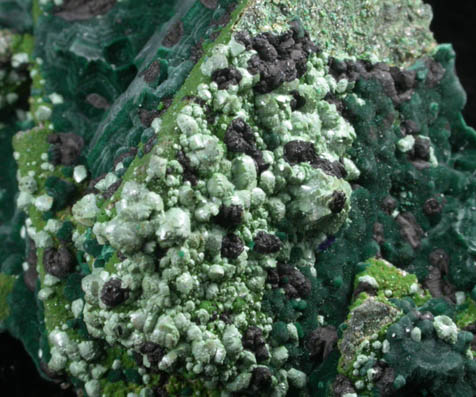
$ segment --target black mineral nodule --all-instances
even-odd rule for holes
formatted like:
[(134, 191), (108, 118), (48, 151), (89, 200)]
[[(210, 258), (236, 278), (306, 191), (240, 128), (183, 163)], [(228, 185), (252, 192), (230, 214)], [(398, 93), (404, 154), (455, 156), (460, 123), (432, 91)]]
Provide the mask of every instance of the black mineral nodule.
[(382, 397), (386, 396), (390, 396), (394, 395), (394, 389), (395, 373), (394, 369), (389, 366), (381, 361), (379, 361), (378, 365), (373, 369), (376, 370), (376, 374), (373, 379), (376, 380), (376, 387), (379, 391)]
[(300, 140), (294, 140), (284, 144), (284, 159), (292, 165), (304, 162), (307, 162), (311, 164), (313, 168), (319, 168), (329, 175), (339, 178), (347, 177), (347, 173), (343, 165), (338, 161), (332, 161), (318, 156), (315, 150), (314, 143)]
[(228, 68), (218, 69), (213, 72), (211, 77), (213, 81), (217, 83), (219, 89), (227, 89), (231, 85), (238, 85), (242, 78), (242, 75), (236, 68), (230, 67)]
[(104, 191), (102, 195), (106, 200), (110, 199), (113, 195), (118, 189), (122, 183), (122, 180), (120, 179), (114, 183), (107, 188), (106, 191)]
[(228, 206), (221, 204), (218, 215), (213, 218), (214, 222), (223, 227), (232, 229), (238, 226), (242, 223), (243, 219), (243, 214), (244, 210), (243, 210), (242, 206), (233, 204)]
[(284, 145), (284, 157), (287, 162), (293, 165), (303, 162), (309, 162), (311, 163), (317, 160), (317, 154), (314, 147), (314, 143), (300, 140), (294, 140), (289, 142)]
[(418, 223), (415, 217), (412, 213), (408, 212), (404, 212), (399, 214), (396, 218), (396, 222), (400, 227), (400, 233), (403, 238), (411, 245), (414, 250), (420, 247), (422, 238), (424, 237), (424, 231)]
[(360, 293), (363, 292), (367, 293), (368, 295), (375, 296), (377, 293), (377, 289), (373, 286), (370, 284), (366, 282), (359, 282), (353, 293), (353, 299), (357, 298)]
[(445, 68), (437, 61), (429, 56), (425, 61), (425, 63), (428, 69), (428, 72), (426, 76), (426, 83), (427, 87), (432, 88), (436, 86), (444, 76), (446, 72)]
[(44, 251), (43, 258), (43, 264), (47, 273), (59, 278), (62, 279), (66, 278), (69, 274), (73, 272), (76, 265), (76, 261), (74, 256), (71, 253), (68, 248), (62, 246), (59, 248), (48, 248)]
[(36, 266), (29, 265), (28, 269), (23, 273), (23, 276), (25, 284), (30, 291), (34, 292), (36, 288), (38, 277), (38, 273), (36, 269)]
[(280, 280), (280, 277), (277, 269), (273, 268), (269, 269), (267, 269), (267, 278), (266, 280), (267, 284), (270, 284), (272, 288), (278, 288)]
[(302, 272), (294, 266), (280, 263), (278, 264), (279, 282), (280, 286), (283, 288), (286, 295), (289, 299), (295, 299), (299, 297), (305, 299), (310, 295), (312, 287), (310, 280), (306, 278)]
[(341, 75), (345, 75), (347, 72), (348, 67), (346, 62), (342, 60), (337, 59), (333, 57), (332, 57), (330, 58), (329, 59), (329, 71), (333, 77), (339, 80)]
[(298, 91), (294, 90), (289, 93), (293, 96), (291, 97), (293, 97), (290, 103), (291, 110), (298, 110), (302, 108), (306, 104), (306, 100), (305, 97), (301, 96)]
[(168, 48), (172, 47), (178, 43), (182, 37), (184, 33), (184, 26), (182, 21), (178, 21), (172, 25), (167, 32), (167, 33), (162, 42), (164, 46)]
[(235, 234), (229, 233), (223, 237), (222, 241), (221, 250), (221, 256), (227, 258), (231, 259), (235, 259), (242, 253), (244, 249), (244, 245), (242, 240)]
[(138, 112), (139, 118), (141, 122), (144, 127), (149, 128), (151, 125), (154, 119), (160, 116), (160, 111), (156, 110), (149, 110), (141, 108)]
[(446, 251), (440, 248), (438, 248), (434, 250), (429, 254), (429, 262), (434, 266), (438, 268), (443, 274), (447, 274), (449, 270), (450, 257)]
[(390, 67), (390, 65), (383, 62), (379, 62), (374, 64), (365, 60), (349, 61), (340, 60), (333, 58), (329, 58), (329, 73), (338, 81), (342, 79), (347, 79), (352, 82), (355, 82), (362, 79), (366, 80), (375, 79), (380, 83), (386, 95), (391, 98), (394, 104), (397, 105), (410, 99), (416, 86), (416, 72), (412, 70), (406, 70), (395, 67)]
[(264, 34), (256, 37), (252, 39), (253, 49), (257, 51), (259, 58), (265, 61), (270, 62), (276, 61), (278, 57), (278, 53), (275, 47), (271, 44), (269, 40), (273, 36)]
[(205, 7), (209, 9), (213, 9), (217, 8), (218, 4), (218, 0), (200, 0), (201, 4)]
[(160, 62), (156, 60), (156, 61), (152, 62), (141, 74), (147, 83), (151, 83), (155, 81), (156, 79), (160, 74)]
[(429, 216), (434, 215), (441, 213), (441, 212), (443, 208), (442, 204), (435, 198), (430, 198), (425, 201), (423, 208), (425, 214)]
[(405, 91), (411, 89), (415, 87), (416, 71), (408, 70), (401, 70), (397, 67), (391, 67), (390, 72), (394, 80), (396, 88), (401, 91)]
[(182, 150), (181, 150), (177, 152), (177, 159), (182, 167), (183, 169), (183, 178), (191, 183), (192, 186), (195, 186), (198, 180), (198, 171), (194, 168), (192, 167), (191, 162), (190, 160)]
[(94, 107), (94, 108), (102, 110), (108, 109), (110, 106), (110, 104), (106, 98), (97, 93), (92, 93), (87, 95), (85, 99), (87, 103)]
[(253, 352), (254, 352), (256, 359), (260, 362), (267, 360), (270, 356), (261, 329), (255, 326), (250, 326), (245, 332), (242, 339), (242, 343), (244, 348)]
[(147, 356), (147, 358), (150, 364), (155, 366), (155, 365), (159, 364), (163, 357), (165, 353), (164, 349), (158, 344), (157, 343), (149, 342), (144, 342), (139, 348), (140, 353)]
[(116, 0), (71, 0), (62, 2), (61, 6), (54, 8), (54, 15), (58, 16), (67, 21), (83, 21), (99, 15), (104, 15), (116, 4)]
[(226, 145), (228, 150), (235, 153), (246, 153), (255, 148), (255, 137), (252, 131), (250, 126), (241, 118), (236, 118), (229, 125), (225, 134), (224, 141)]
[(36, 269), (37, 267), (37, 254), (36, 245), (34, 241), (30, 238), (28, 238), (27, 243), (27, 255), (26, 260), (28, 264), (28, 268), (23, 274), (24, 281), (26, 286), (33, 292), (35, 291), (38, 278), (38, 273)]
[(255, 356), (258, 362), (262, 362), (267, 360), (270, 356), (268, 349), (265, 344), (258, 346), (255, 351)]
[(334, 396), (338, 397), (342, 397), (347, 394), (355, 394), (355, 390), (353, 386), (353, 384), (351, 380), (345, 376), (341, 374), (338, 374), (333, 384), (333, 390)]
[(79, 157), (84, 146), (84, 141), (82, 137), (73, 133), (53, 133), (48, 136), (48, 142), (52, 145), (49, 150), (49, 160), (55, 165), (59, 165), (59, 164), (67, 166), (75, 165)]
[(307, 346), (312, 357), (321, 361), (325, 360), (334, 348), (337, 342), (338, 338), (336, 328), (332, 326), (324, 326), (326, 327), (321, 327), (313, 331), (310, 335), (307, 342)]
[(412, 120), (406, 120), (401, 123), (401, 129), (404, 134), (407, 135), (407, 134), (412, 135), (417, 134), (419, 133), (421, 129), (420, 128), (416, 122)]
[(251, 384), (252, 388), (258, 391), (262, 391), (266, 390), (270, 388), (272, 384), (272, 375), (270, 370), (266, 367), (255, 367), (252, 373)]
[(251, 57), (248, 63), (248, 71), (253, 74), (260, 74), (260, 81), (252, 88), (258, 93), (263, 94), (268, 93), (282, 85), (285, 82), (292, 81), (303, 76), (307, 69), (306, 64), (310, 54), (318, 51), (318, 47), (312, 43), (307, 33), (294, 24), (291, 30), (280, 35), (275, 35), (268, 32), (260, 34), (255, 37), (251, 38), (245, 34), (241, 34), (237, 35), (237, 40), (242, 42), (248, 48), (252, 48), (258, 53)]
[(395, 209), (396, 209), (398, 204), (396, 200), (396, 199), (391, 196), (386, 196), (382, 202), (381, 206), (384, 211), (385, 212), (389, 215), (391, 215)]
[(269, 254), (278, 252), (281, 248), (282, 243), (280, 239), (276, 235), (266, 233), (260, 230), (254, 237), (254, 251), (261, 254)]
[(430, 157), (430, 140), (418, 136), (416, 137), (415, 138), (415, 143), (413, 149), (413, 158), (426, 161), (429, 161)]
[(239, 117), (233, 120), (228, 127), (224, 137), (224, 141), (228, 151), (235, 153), (244, 153), (250, 156), (254, 161), (258, 172), (262, 172), (270, 166), (264, 162), (264, 161), (262, 152), (257, 148), (255, 137), (251, 128), (243, 119)]
[(243, 348), (253, 351), (258, 347), (265, 344), (265, 341), (263, 337), (262, 330), (258, 327), (254, 326), (250, 326), (245, 332), (242, 339)]
[(315, 168), (319, 168), (327, 174), (339, 178), (344, 178), (347, 176), (347, 172), (342, 164), (338, 161), (331, 161), (324, 158), (318, 157), (315, 161), (310, 164)]
[(129, 289), (121, 287), (121, 279), (114, 278), (107, 281), (103, 286), (101, 290), (100, 297), (102, 302), (106, 305), (110, 307), (114, 307), (126, 301), (129, 295)]
[(335, 190), (332, 195), (331, 200), (328, 206), (332, 213), (336, 214), (341, 212), (345, 206), (345, 205), (347, 198), (344, 192)]

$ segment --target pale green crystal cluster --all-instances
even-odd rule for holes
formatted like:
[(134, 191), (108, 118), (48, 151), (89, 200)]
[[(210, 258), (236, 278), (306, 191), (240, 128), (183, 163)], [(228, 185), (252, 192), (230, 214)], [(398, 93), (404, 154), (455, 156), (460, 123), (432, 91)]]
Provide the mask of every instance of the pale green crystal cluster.
[[(326, 238), (326, 233), (336, 233), (347, 217), (351, 189), (348, 182), (305, 163), (292, 165), (284, 159), (284, 145), (294, 140), (314, 143), (316, 152), (330, 162), (342, 160), (350, 179), (357, 177), (359, 172), (345, 153), (355, 137), (353, 127), (337, 113), (336, 106), (323, 100), (327, 94), (346, 95), (346, 81), (338, 83), (326, 72), (327, 55), (314, 55), (309, 59), (307, 73), (299, 80), (295, 80), (268, 94), (255, 94), (252, 89), (260, 77), (247, 72), (246, 66), (254, 51), (246, 51), (244, 46), (233, 39), (226, 45), (216, 46), (200, 68), (205, 82), (216, 69), (231, 66), (236, 67), (243, 77), (238, 85), (219, 90), (215, 82), (198, 84), (198, 94), (204, 104), (187, 103), (176, 116), (176, 123), (177, 139), (174, 150), (183, 150), (200, 176), (195, 186), (184, 179), (182, 167), (178, 160), (168, 160), (159, 142), (140, 174), (146, 176), (144, 182), (127, 181), (100, 221), (95, 218), (99, 215), (95, 194), (88, 194), (73, 206), (73, 216), (78, 223), (91, 228), (100, 244), (107, 244), (127, 255), (125, 259), (95, 270), (81, 281), (85, 296), (83, 315), (90, 335), (136, 350), (143, 342), (152, 342), (164, 347), (166, 352), (158, 368), (170, 372), (179, 358), (186, 360), (185, 369), (203, 377), (212, 388), (224, 382), (229, 392), (245, 389), (257, 364), (253, 353), (242, 348), (243, 333), (249, 326), (260, 326), (267, 340), (274, 319), (262, 313), (261, 302), (265, 288), (266, 270), (288, 260), (292, 247), (298, 245), (305, 253), (301, 264), (312, 263), (316, 244)], [(231, 122), (240, 117), (252, 127), (256, 143), (269, 167), (258, 179), (254, 160), (249, 155), (229, 153), (218, 137), (223, 137)], [(246, 244), (243, 251), (235, 260), (220, 256), (220, 247), (227, 230), (211, 223), (222, 205), (244, 208), (243, 222), (234, 233)], [(277, 225), (287, 217), (298, 219), (297, 224), (310, 234), (297, 242), (291, 229), (278, 254), (262, 255), (253, 250), (253, 239), (258, 232), (275, 233)], [(113, 310), (101, 301), (101, 291), (106, 282), (117, 277), (130, 294), (124, 310)], [(288, 376), (303, 385), (299, 380), (304, 374), (294, 368), (288, 373), (283, 370), (275, 381), (275, 395), (285, 395)], [(335, 190), (345, 193), (347, 200), (341, 212), (334, 215), (328, 207)], [(280, 368), (287, 360), (286, 348), (269, 348), (272, 362)], [(281, 135), (280, 145), (267, 151), (262, 136), (271, 132)], [(58, 371), (61, 363), (66, 365), (65, 352), (55, 348), (50, 362)], [(299, 110), (291, 110), (292, 92), (298, 92), (307, 104)], [(243, 308), (229, 325), (219, 316), (233, 311), (239, 301)], [(210, 124), (205, 117), (205, 106), (210, 106), (218, 115), (218, 122)], [(157, 249), (166, 251), (157, 269), (152, 256)], [(75, 234), (76, 248), (82, 249), (83, 236)], [(114, 174), (108, 174), (102, 181), (111, 180), (103, 188), (114, 182)], [(153, 123), (159, 135), (163, 127), (158, 119)]]

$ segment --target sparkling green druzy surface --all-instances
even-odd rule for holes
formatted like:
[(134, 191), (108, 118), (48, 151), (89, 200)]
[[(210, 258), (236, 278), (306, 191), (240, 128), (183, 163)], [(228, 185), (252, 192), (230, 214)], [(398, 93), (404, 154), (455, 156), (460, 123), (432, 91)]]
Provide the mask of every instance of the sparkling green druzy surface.
[(312, 36), (318, 40), (320, 46), (333, 56), (341, 58), (355, 57), (359, 59), (368, 59), (374, 62), (385, 62), (398, 65), (409, 65), (417, 58), (431, 51), (436, 45), (432, 34), (429, 29), (432, 14), (431, 7), (419, 0), (386, 1), (378, 0), (305, 0), (298, 2), (290, 0), (252, 0), (249, 4), (244, 16), (238, 23), (239, 28), (255, 33), (266, 31), (276, 31), (281, 32), (287, 29), (290, 15), (300, 19)]
[(236, 395), (309, 396), (403, 396), (416, 390), (420, 394), (440, 395), (451, 387), (460, 396), (472, 396), (476, 387), (476, 375), (471, 343), (476, 330), (474, 246), (476, 184), (474, 179), (476, 134), (460, 116), (466, 98), (454, 72), (454, 52), (449, 45), (436, 46), (428, 29), (431, 12), (420, 2), (284, 1), (86, 2), (64, 0), (64, 4), (34, 1), (33, 12), (21, 1), (6, 3), (2, 16), (24, 10), (32, 15), (35, 50), (26, 34), (7, 44), (2, 69), (9, 73), (20, 65), (32, 78), (28, 111), (22, 79), (2, 79), (1, 95), (15, 93), (21, 101), (3, 105), (2, 149), (12, 165), (11, 172), (2, 174), (2, 234), (7, 237), (0, 247), (0, 325), (22, 340), (45, 378), (65, 377), (77, 391), (90, 396)]

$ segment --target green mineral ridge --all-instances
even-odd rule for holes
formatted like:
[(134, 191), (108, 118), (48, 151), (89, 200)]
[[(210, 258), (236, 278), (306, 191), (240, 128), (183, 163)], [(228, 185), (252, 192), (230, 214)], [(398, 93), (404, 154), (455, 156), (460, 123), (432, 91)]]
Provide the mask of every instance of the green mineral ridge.
[[(451, 382), (455, 395), (469, 395), (473, 393), (476, 367), (473, 362), (473, 355), (471, 345), (473, 334), (460, 330), (452, 319), (454, 308), (450, 308), (445, 301), (433, 297), (418, 284), (416, 277), (397, 268), (383, 260), (373, 258), (358, 266), (362, 271), (356, 275), (355, 284), (362, 282), (370, 282), (378, 290), (375, 298), (364, 292), (360, 293), (351, 308), (339, 347), (342, 354), (339, 363), (339, 371), (351, 378), (359, 391), (359, 395), (386, 395), (387, 391), (384, 385), (376, 379), (372, 368), (375, 362), (382, 359), (396, 372), (392, 386), (395, 390), (392, 395), (403, 396), (412, 393), (411, 382), (407, 385), (407, 380), (416, 378), (427, 383), (426, 390), (433, 394), (445, 394), (444, 388)], [(371, 391), (365, 386), (376, 382), (376, 387)], [(439, 360), (435, 360), (435, 350), (438, 354)]]
[(2, 27), (9, 28), (14, 30), (20, 33), (31, 32), (33, 25), (32, 4), (32, 0), (7, 0), (0, 3), (0, 23)]
[[(450, 388), (463, 397), (475, 394), (476, 374), (469, 346), (473, 334), (462, 329), (475, 323), (476, 241), (476, 132), (466, 125), (461, 115), (466, 96), (454, 72), (455, 53), (449, 45), (436, 46), (429, 28), (431, 9), (420, 1), (351, 0), (257, 1), (66, 1), (62, 4), (16, 0), (0, 3), (0, 26), (35, 36), (35, 46), (15, 47), (13, 53), (27, 53), (31, 78), (30, 117), (20, 117), (12, 109), (2, 110), (0, 155), (7, 163), (0, 176), (0, 327), (22, 340), (39, 369), (40, 361), (65, 370), (73, 386), (89, 395), (151, 395), (158, 387), (173, 395), (219, 395), (225, 386), (205, 382), (192, 366), (163, 375), (139, 369), (118, 330), (120, 316), (138, 308), (135, 302), (105, 310), (84, 284), (100, 283), (101, 269), (121, 277), (152, 265), (139, 257), (124, 267), (114, 238), (95, 224), (126, 224), (127, 214), (115, 203), (133, 201), (134, 184), (147, 184), (136, 211), (147, 211), (160, 204), (173, 185), (146, 182), (151, 165), (169, 164), (171, 176), (178, 173), (174, 145), (182, 144), (177, 123), (190, 113), (199, 120), (204, 118), (189, 96), (206, 97), (210, 78), (203, 72), (229, 43), (233, 32), (247, 31), (252, 37), (262, 32), (285, 33), (295, 23), (317, 43), (326, 57), (313, 59), (313, 69), (328, 76), (328, 58), (382, 62), (414, 72), (416, 83), (408, 99), (395, 104), (379, 78), (365, 78), (331, 89), (345, 111), (334, 119), (353, 128), (355, 136), (338, 146), (316, 141), (318, 149), (332, 152), (344, 148), (340, 156), (354, 163), (358, 172), (348, 184), (326, 178), (351, 196), (340, 222), (319, 224), (327, 233), (315, 240), (314, 252), (287, 240), (295, 227), (291, 218), (274, 231), (285, 247), (292, 247), (286, 260), (310, 282), (310, 294), (304, 299), (286, 296), (286, 275), (278, 288), (268, 288), (253, 296), (262, 309), (252, 322), (265, 329), (266, 343), (273, 356), (264, 363), (273, 373), (273, 395), (305, 396), (342, 395), (405, 395), (417, 389), (424, 395), (442, 394)], [(121, 186), (112, 197), (94, 199), (97, 213), (70, 205), (88, 193), (88, 180), (76, 184), (72, 167), (41, 168), (45, 154), (53, 155), (45, 138), (53, 132), (73, 132), (84, 139), (85, 147), (79, 160), (93, 179), (108, 173), (112, 181), (122, 178)], [(376, 308), (378, 326), (350, 359), (352, 369), (342, 365), (347, 339), (353, 314), (368, 307)], [(64, 241), (77, 257), (78, 270), (59, 282), (47, 277), (42, 258), (46, 248)], [(55, 198), (55, 207), (46, 213), (31, 203), (18, 210), (17, 165), (22, 178), (33, 172), (36, 200), (43, 195)], [(25, 240), (21, 237), (24, 220), (37, 245), (39, 281), (34, 293), (24, 283)], [(259, 394), (251, 382), (254, 355), (230, 364), (240, 375), (225, 387), (244, 395)], [(252, 128), (276, 128), (271, 113), (277, 98), (287, 96), (286, 88), (268, 95), (258, 115), (249, 115)], [(313, 331), (336, 327), (339, 344), (325, 357), (323, 353), (325, 341), (313, 341)], [(253, 172), (246, 160), (239, 160), (233, 183), (246, 190)], [(391, 381), (384, 384), (373, 374), (382, 359), (392, 371)], [(202, 298), (197, 314), (207, 319), (220, 302)], [(251, 303), (238, 297), (229, 309), (240, 322), (239, 312), (252, 316), (246, 309)], [(352, 296), (362, 280), (378, 283), (375, 297), (369, 291)], [(184, 267), (190, 258), (190, 246), (169, 258)], [(189, 272), (177, 278), (177, 288), (187, 293), (191, 285)], [(231, 118), (222, 114), (217, 129), (221, 142)], [(338, 373), (348, 378), (347, 390), (331, 386)], [(431, 152), (426, 162), (414, 156), (420, 144)], [(227, 349), (242, 338), (229, 327)], [(175, 354), (187, 356), (187, 343), (179, 350), (167, 349), (169, 360)], [(166, 335), (175, 335), (170, 322), (158, 320)], [(271, 189), (272, 174), (260, 180), (260, 188)], [(226, 178), (212, 183), (216, 192), (227, 188)], [(159, 227), (180, 237), (172, 221)], [(306, 96), (305, 83), (321, 87), (309, 79), (294, 87)], [(156, 279), (149, 277), (142, 287), (151, 293)], [(320, 116), (334, 114), (318, 100)], [(280, 216), (280, 203), (273, 200), (272, 217)], [(206, 270), (212, 277), (221, 278), (221, 267)], [(97, 322), (105, 321), (112, 333), (103, 333)], [(159, 148), (146, 154), (146, 142)], [(172, 218), (183, 219), (183, 212), (175, 211)], [(122, 168), (113, 163), (121, 155)], [(146, 233), (146, 222), (136, 234)], [(430, 288), (425, 281), (437, 278)], [(92, 307), (83, 312), (84, 301)], [(249, 89), (243, 103), (252, 97)], [(140, 355), (141, 364), (150, 358)], [(96, 346), (101, 354), (91, 355)], [(272, 146), (270, 139), (260, 145)], [(3, 83), (2, 90), (13, 89)]]

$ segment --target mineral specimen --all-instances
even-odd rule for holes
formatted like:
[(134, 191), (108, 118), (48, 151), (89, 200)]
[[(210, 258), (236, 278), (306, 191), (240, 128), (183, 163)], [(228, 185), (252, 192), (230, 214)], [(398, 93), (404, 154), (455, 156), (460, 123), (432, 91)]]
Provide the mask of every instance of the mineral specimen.
[(437, 45), (429, 29), (431, 10), (419, 0), (211, 0), (162, 1), (16, 0), (0, 7), (0, 74), (1, 150), (5, 163), (1, 177), (0, 328), (21, 339), (43, 377), (68, 384), (80, 395), (95, 396), (371, 396), (444, 395), (473, 396), (476, 391), (476, 365), (472, 358), (476, 330), (476, 179), (476, 132), (466, 125), (461, 115), (466, 96), (454, 72), (455, 53), (450, 45)]

